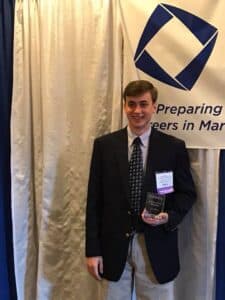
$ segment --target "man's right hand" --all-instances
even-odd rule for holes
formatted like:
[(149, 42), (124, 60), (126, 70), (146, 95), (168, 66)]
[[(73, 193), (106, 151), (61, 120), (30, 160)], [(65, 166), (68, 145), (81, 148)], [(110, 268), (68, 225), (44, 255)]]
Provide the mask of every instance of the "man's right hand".
[(100, 272), (102, 275), (103, 271), (103, 260), (101, 256), (96, 256), (98, 257), (90, 257), (86, 258), (86, 262), (87, 268), (89, 272), (95, 279), (100, 280), (103, 278), (100, 276)]

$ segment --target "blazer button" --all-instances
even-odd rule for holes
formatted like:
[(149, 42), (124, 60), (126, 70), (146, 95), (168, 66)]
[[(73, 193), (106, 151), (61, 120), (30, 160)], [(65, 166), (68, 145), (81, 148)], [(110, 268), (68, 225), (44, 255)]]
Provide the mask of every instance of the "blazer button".
[(130, 237), (130, 233), (126, 233), (125, 235), (128, 239)]
[(128, 215), (131, 215), (131, 211), (128, 211)]

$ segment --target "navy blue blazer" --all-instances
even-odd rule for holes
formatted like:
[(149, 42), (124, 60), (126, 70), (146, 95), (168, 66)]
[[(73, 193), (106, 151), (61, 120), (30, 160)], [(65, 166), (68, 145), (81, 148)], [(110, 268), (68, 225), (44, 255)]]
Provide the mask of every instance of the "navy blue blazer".
[[(86, 214), (86, 257), (103, 256), (104, 272), (102, 276), (107, 279), (113, 281), (117, 281), (122, 274), (126, 261), (128, 250), (130, 236), (132, 229), (132, 217), (130, 211), (128, 176), (128, 145), (127, 128), (123, 129), (95, 139), (92, 157), (89, 178)], [(152, 128), (151, 134), (149, 140), (149, 144), (143, 192), (144, 200), (147, 192), (156, 192), (156, 181), (155, 176), (156, 172), (169, 171), (173, 171), (174, 188), (174, 192), (166, 195), (165, 210), (169, 216), (169, 220), (167, 224), (161, 225), (154, 227), (144, 223), (144, 233), (147, 251), (155, 276), (159, 283), (165, 283), (174, 279), (180, 270), (178, 248), (178, 225), (192, 206), (196, 198), (195, 188), (190, 170), (189, 157), (183, 141)]]

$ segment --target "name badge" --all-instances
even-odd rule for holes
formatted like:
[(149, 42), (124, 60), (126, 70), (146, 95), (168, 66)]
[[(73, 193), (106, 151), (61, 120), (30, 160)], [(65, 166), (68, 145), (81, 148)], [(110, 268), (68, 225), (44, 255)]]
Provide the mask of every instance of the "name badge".
[(156, 175), (156, 181), (157, 193), (162, 195), (165, 194), (172, 193), (174, 191), (173, 182), (173, 172), (171, 171), (167, 171), (163, 172), (157, 172)]

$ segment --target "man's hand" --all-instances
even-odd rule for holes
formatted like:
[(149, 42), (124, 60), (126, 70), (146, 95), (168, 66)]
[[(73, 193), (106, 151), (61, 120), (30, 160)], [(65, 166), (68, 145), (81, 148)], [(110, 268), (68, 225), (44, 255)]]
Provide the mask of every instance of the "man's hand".
[(90, 257), (86, 258), (86, 262), (87, 268), (89, 272), (95, 279), (100, 280), (102, 279), (100, 275), (100, 272), (102, 275), (103, 271), (103, 260), (101, 256), (96, 256), (98, 257)]
[(153, 217), (150, 215), (148, 213), (145, 208), (141, 215), (143, 221), (148, 224), (154, 226), (156, 226), (164, 224), (168, 222), (168, 213), (164, 212), (162, 212), (157, 215)]

